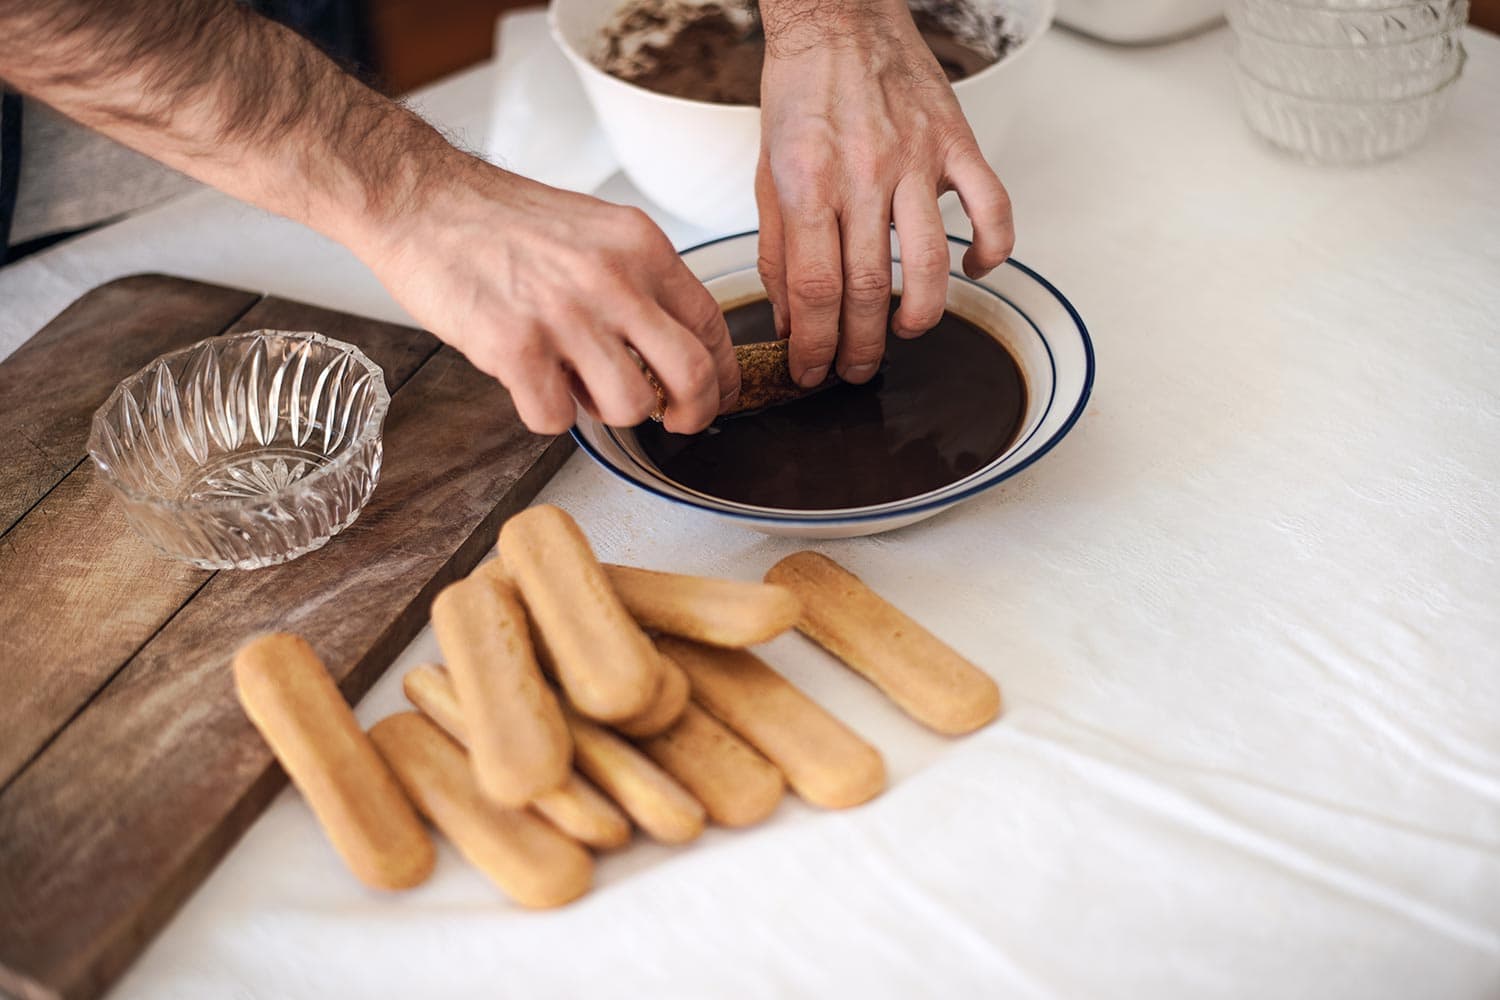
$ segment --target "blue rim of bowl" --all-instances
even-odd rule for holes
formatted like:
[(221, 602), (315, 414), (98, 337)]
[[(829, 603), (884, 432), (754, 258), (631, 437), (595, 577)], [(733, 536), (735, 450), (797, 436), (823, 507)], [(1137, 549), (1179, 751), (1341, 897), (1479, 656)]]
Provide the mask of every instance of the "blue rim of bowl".
[[(582, 435), (576, 425), (570, 431), (577, 445), (596, 462), (617, 478), (674, 504), (741, 521), (789, 524), (822, 524), (859, 523), (897, 518), (943, 509), (968, 499), (1014, 477), (1031, 466), (1057, 446), (1079, 420), (1091, 396), (1096, 370), (1095, 354), (1091, 337), (1081, 316), (1069, 300), (1049, 281), (1033, 269), (1013, 258), (1008, 258), (1002, 266), (1014, 267), (1038, 283), (1064, 307), (1077, 328), (1085, 354), (1085, 376), (1077, 403), (1060, 428), (1033, 454), (1012, 468), (952, 495), (933, 499), (917, 505), (880, 511), (820, 518), (813, 512), (791, 515), (769, 511), (759, 514), (721, 509), (666, 492), (650, 484), (634, 480), (615, 467)], [(681, 251), (683, 255), (728, 241), (754, 235), (758, 230), (748, 230), (707, 240)], [(946, 239), (965, 247), (972, 246), (972, 241), (950, 235)], [(1029, 315), (1012, 304), (1035, 327)]]
[[(700, 498), (717, 511), (764, 517), (796, 518), (801, 523), (831, 523), (854, 517), (898, 513), (916, 503), (953, 489), (961, 483), (982, 480), (993, 474), (993, 469), (1034, 439), (1056, 401), (1057, 359), (1046, 336), (1036, 322), (1010, 298), (965, 275), (950, 273), (950, 277), (1006, 304), (1030, 327), (1045, 350), (1052, 378), (1047, 400), (1035, 424), (1025, 436), (1007, 445), (1004, 453), (986, 466), (941, 487), (919, 495), (856, 508), (836, 508), (814, 511), (799, 511), (782, 508), (767, 508), (714, 496), (667, 477), (660, 469), (645, 464), (622, 440), (622, 431), (606, 426), (603, 431), (625, 455), (630, 465), (648, 479), (654, 479), (668, 483), (677, 490)], [(704, 278), (705, 283), (727, 276), (744, 272), (749, 268), (737, 268)]]

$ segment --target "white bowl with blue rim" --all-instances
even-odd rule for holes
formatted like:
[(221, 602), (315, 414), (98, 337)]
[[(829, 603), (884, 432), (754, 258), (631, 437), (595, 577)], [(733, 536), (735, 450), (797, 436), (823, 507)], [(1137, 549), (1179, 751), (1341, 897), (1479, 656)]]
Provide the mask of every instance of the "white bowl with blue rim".
[[(1028, 469), (1059, 444), (1079, 419), (1089, 399), (1095, 368), (1093, 348), (1082, 318), (1065, 297), (1047, 280), (1014, 258), (977, 282), (964, 276), (961, 263), (968, 241), (949, 236), (950, 274), (946, 307), (997, 338), (1018, 363), (1026, 383), (1026, 405), (1018, 435), (995, 460), (945, 486), (919, 495), (870, 506), (825, 510), (798, 510), (763, 507), (715, 497), (679, 484), (662, 473), (636, 441), (632, 430), (605, 426), (580, 411), (573, 433), (582, 449), (617, 477), (671, 502), (707, 512), (767, 534), (808, 538), (844, 538), (889, 531), (934, 516)], [(758, 233), (747, 232), (707, 242), (683, 252), (683, 259), (720, 303), (733, 306), (765, 295), (756, 268)], [(892, 234), (893, 291), (903, 288), (899, 245)], [(987, 413), (977, 412), (973, 419), (986, 419)]]

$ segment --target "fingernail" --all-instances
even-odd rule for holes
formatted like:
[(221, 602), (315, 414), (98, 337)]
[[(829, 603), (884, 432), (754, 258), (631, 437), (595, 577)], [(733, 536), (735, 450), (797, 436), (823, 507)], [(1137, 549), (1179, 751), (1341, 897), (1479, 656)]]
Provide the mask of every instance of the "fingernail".
[(806, 370), (798, 381), (800, 385), (806, 388), (815, 387), (824, 381), (827, 376), (829, 369), (829, 365), (821, 365)]
[(721, 397), (721, 402), (718, 413), (722, 414), (734, 407), (738, 400), (741, 390), (737, 389)]
[(840, 374), (844, 381), (856, 384), (860, 384), (870, 379), (878, 369), (879, 364), (861, 364), (848, 367)]
[(783, 322), (781, 310), (773, 299), (771, 302), (771, 307), (773, 315), (773, 329), (776, 331), (778, 338), (785, 339), (785, 326)]

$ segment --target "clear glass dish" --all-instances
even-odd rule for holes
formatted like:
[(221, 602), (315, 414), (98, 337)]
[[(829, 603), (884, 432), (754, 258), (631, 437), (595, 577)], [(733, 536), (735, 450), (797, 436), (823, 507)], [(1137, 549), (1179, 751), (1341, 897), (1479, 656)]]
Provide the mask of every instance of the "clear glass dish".
[(1469, 0), (1432, 0), (1428, 2), (1350, 6), (1327, 3), (1303, 3), (1296, 0), (1232, 0), (1227, 13), (1232, 27), (1238, 32), (1252, 32), (1270, 40), (1311, 45), (1348, 46), (1387, 45), (1409, 42), (1438, 34), (1456, 32), (1468, 21)]
[(211, 339), (162, 356), (120, 384), (94, 416), (88, 448), (103, 481), (120, 497), (132, 527), (164, 552), (205, 569), (250, 569), (281, 563), (318, 548), (354, 521), (378, 482), (382, 459), (382, 426), (390, 401), (382, 371), (355, 346), (313, 333), (263, 330)]
[(1356, 47), (1311, 46), (1268, 40), (1247, 31), (1236, 32), (1233, 43), (1239, 64), (1260, 82), (1295, 95), (1322, 100), (1359, 101), (1402, 100), (1431, 92), (1460, 73), (1466, 56), (1457, 32), (1431, 36), (1404, 44)]
[(1255, 78), (1243, 65), (1237, 66), (1242, 110), (1252, 129), (1275, 147), (1308, 162), (1324, 164), (1354, 164), (1371, 162), (1395, 156), (1422, 142), (1445, 105), (1458, 74), (1431, 92), (1398, 101), (1359, 102), (1311, 99), (1277, 89)]

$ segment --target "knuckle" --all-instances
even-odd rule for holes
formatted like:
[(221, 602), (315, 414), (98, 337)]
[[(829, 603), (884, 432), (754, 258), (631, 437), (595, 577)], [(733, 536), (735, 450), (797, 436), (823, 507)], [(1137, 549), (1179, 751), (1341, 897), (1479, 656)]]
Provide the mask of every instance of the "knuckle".
[(826, 201), (831, 188), (832, 161), (820, 153), (811, 152), (800, 155), (794, 152), (788, 154), (788, 161), (780, 167), (773, 170), (775, 186), (779, 200), (784, 206), (793, 209)]
[(559, 434), (567, 430), (573, 423), (574, 415), (572, 408), (559, 399), (531, 397), (516, 399), (517, 409), (523, 421), (535, 434)]
[(723, 314), (717, 301), (708, 293), (694, 297), (694, 302), (689, 305), (681, 319), (686, 327), (702, 341), (712, 337), (723, 324)]
[(616, 209), (616, 224), (624, 234), (637, 241), (650, 239), (658, 229), (644, 211), (637, 206), (621, 206)]
[(856, 339), (842, 345), (839, 358), (842, 368), (872, 364), (880, 361), (884, 351), (884, 337), (867, 339)]
[(763, 282), (767, 284), (775, 284), (780, 282), (784, 272), (784, 268), (781, 260), (763, 253), (757, 258), (757, 270)]
[(632, 391), (629, 397), (615, 402), (602, 412), (607, 423), (616, 426), (632, 426), (646, 420), (656, 408), (656, 399), (654, 394), (643, 395), (647, 390)]
[(711, 358), (706, 350), (695, 350), (684, 359), (682, 375), (685, 385), (694, 393), (700, 392), (717, 382), (717, 370)]
[(841, 302), (843, 289), (841, 276), (831, 272), (823, 272), (819, 271), (802, 274), (789, 283), (789, 293), (792, 298), (805, 308), (820, 310), (837, 308)]
[(975, 158), (984, 159), (966, 119), (956, 118), (934, 125), (933, 129), (936, 145), (950, 161), (963, 161)]
[(991, 213), (1000, 219), (1009, 219), (1012, 212), (1012, 204), (1007, 191), (996, 179), (992, 190), (986, 193), (985, 200)]
[(904, 248), (902, 265), (904, 273), (919, 279), (932, 279), (947, 273), (949, 266), (949, 254), (946, 239), (933, 235), (910, 240)]
[(883, 159), (875, 149), (865, 146), (861, 146), (850, 150), (846, 155), (844, 161), (844, 171), (849, 184), (856, 190), (864, 191), (876, 188), (880, 184), (884, 171)]
[(494, 355), (495, 363), (508, 371), (527, 371), (536, 369), (550, 360), (547, 339), (538, 327), (527, 326), (509, 336), (495, 346)]
[(1011, 229), (1007, 228), (996, 233), (992, 239), (975, 244), (976, 255), (986, 267), (996, 267), (1008, 259), (1014, 247), (1014, 234)]
[(891, 289), (891, 277), (888, 271), (881, 269), (868, 268), (852, 271), (846, 280), (843, 295), (844, 299), (851, 304), (858, 306), (881, 306), (888, 300)]
[(943, 313), (943, 304), (941, 300), (913, 304), (908, 301), (907, 321), (921, 328), (930, 328), (934, 326), (941, 320)]

